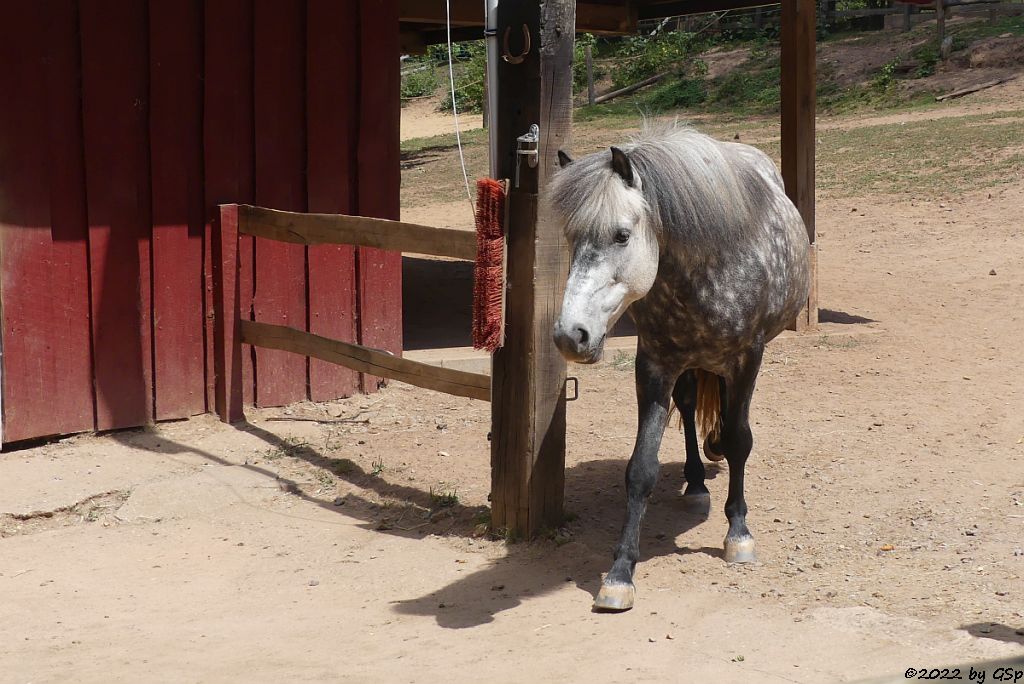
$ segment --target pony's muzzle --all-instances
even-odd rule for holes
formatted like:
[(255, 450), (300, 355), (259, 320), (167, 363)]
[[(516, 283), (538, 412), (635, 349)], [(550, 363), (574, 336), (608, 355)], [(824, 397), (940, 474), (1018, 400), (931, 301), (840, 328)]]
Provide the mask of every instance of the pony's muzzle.
[(553, 338), (556, 346), (567, 360), (580, 363), (594, 363), (600, 359), (603, 346), (604, 336), (600, 336), (596, 339), (589, 329), (585, 325), (578, 323), (565, 323), (560, 319), (555, 323)]

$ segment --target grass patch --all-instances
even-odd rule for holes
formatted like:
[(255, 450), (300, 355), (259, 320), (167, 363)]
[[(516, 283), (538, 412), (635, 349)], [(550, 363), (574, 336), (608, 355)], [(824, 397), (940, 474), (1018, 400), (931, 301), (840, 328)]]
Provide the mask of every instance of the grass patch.
[(624, 371), (632, 371), (635, 367), (636, 356), (632, 353), (620, 350), (617, 350), (611, 362), (611, 366), (617, 370)]
[(322, 469), (317, 469), (314, 473), (314, 477), (323, 489), (328, 489), (335, 485), (335, 479), (329, 471)]
[(706, 101), (708, 94), (707, 84), (702, 76), (694, 78), (676, 78), (655, 87), (646, 97), (646, 101), (654, 111), (658, 112), (680, 108), (691, 108), (699, 106)]
[(986, 21), (973, 22), (956, 28), (955, 39), (960, 38), (967, 43), (980, 39), (1002, 35), (1008, 33), (1014, 36), (1024, 36), (1024, 15), (1020, 16), (1009, 16), (1000, 18), (994, 23), (990, 24)]
[(858, 347), (859, 343), (856, 339), (849, 337), (834, 338), (827, 334), (822, 334), (819, 339), (817, 346), (832, 349), (850, 349)]
[(990, 186), (1010, 181), (1024, 170), (1024, 154), (1021, 150), (1019, 123), (993, 121), (1024, 114), (1024, 109), (1006, 112), (936, 119), (821, 132), (817, 152), (819, 191), (831, 197), (856, 196), (871, 192), (900, 193), (911, 192), (919, 196), (937, 196)]
[(451, 488), (443, 484), (436, 490), (432, 486), (429, 491), (429, 494), (432, 507), (436, 509), (449, 508), (456, 506), (459, 502), (457, 492), (457, 488)]
[(434, 94), (439, 86), (440, 82), (436, 68), (431, 64), (424, 64), (417, 67), (412, 67), (409, 72), (401, 77), (400, 93), (403, 106), (409, 99), (427, 97)]

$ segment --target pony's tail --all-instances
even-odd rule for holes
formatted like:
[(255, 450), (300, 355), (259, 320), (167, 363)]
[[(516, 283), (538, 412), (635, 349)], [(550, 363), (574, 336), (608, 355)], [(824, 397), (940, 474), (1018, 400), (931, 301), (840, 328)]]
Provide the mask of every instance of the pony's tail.
[(705, 438), (705, 443), (717, 443), (720, 437), (721, 419), (721, 408), (720, 385), (718, 376), (713, 373), (699, 369), (695, 371), (697, 382), (696, 425)]
[[(705, 443), (717, 444), (720, 438), (721, 418), (721, 405), (719, 377), (713, 373), (695, 368), (697, 384), (696, 414), (695, 421), (697, 429), (705, 438)], [(683, 421), (681, 411), (678, 420), (678, 429), (683, 430)], [(670, 418), (673, 413), (679, 410), (674, 401), (670, 409)]]

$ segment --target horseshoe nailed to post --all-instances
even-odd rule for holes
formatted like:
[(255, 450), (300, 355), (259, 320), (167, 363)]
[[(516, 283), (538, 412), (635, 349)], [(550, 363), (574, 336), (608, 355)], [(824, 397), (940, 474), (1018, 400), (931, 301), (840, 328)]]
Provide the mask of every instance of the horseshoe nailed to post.
[(503, 53), (502, 57), (504, 61), (510, 64), (521, 64), (529, 53), (531, 49), (531, 39), (529, 30), (526, 24), (522, 24), (521, 28), (522, 30), (524, 45), (522, 52), (517, 55), (512, 55), (510, 49), (510, 39), (511, 27), (506, 27), (503, 38)]

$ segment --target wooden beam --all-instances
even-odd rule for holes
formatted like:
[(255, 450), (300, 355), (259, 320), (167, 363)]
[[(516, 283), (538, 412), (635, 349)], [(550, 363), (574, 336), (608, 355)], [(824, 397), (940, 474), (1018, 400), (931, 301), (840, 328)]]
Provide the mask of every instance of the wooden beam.
[(244, 320), (239, 322), (241, 341), (257, 347), (289, 352), (341, 365), (356, 371), (396, 380), (420, 387), (459, 396), (487, 401), (490, 397), (490, 380), (488, 376), (413, 361), (360, 345), (327, 338), (288, 327)]
[(640, 5), (638, 9), (638, 16), (640, 20), (648, 20), (676, 16), (682, 16), (739, 9), (745, 9), (778, 5), (780, 2), (767, 2), (763, 0), (671, 0), (671, 1)]
[[(576, 11), (575, 30), (602, 35), (621, 35), (635, 33), (639, 15), (635, 2), (620, 2), (608, 4), (596, 2), (579, 2)], [(443, 27), (446, 22), (445, 4), (441, 1), (427, 2), (423, 0), (400, 0), (399, 5), (400, 20), (405, 23), (431, 24)], [(483, 27), (483, 2), (479, 0), (450, 0), (451, 22), (453, 27)], [(430, 44), (431, 38), (427, 38), (427, 44)]]
[(281, 211), (240, 204), (238, 210), (244, 219), (239, 230), (244, 234), (290, 243), (313, 245), (323, 244), (354, 245), (377, 248), (391, 251), (449, 257), (472, 261), (476, 258), (476, 234), (469, 231), (433, 227), (377, 218), (336, 214), (318, 214)]
[(510, 187), (506, 230), (508, 256), (505, 343), (492, 359), (492, 526), (518, 537), (532, 537), (542, 526), (555, 527), (562, 521), (565, 439), (565, 362), (553, 344), (552, 330), (568, 271), (568, 253), (560, 225), (537, 200), (558, 165), (557, 150), (570, 148), (574, 9), (574, 0), (525, 0), (499, 4), (498, 32), (527, 25), (535, 47), (521, 64), (498, 63), (499, 87), (496, 131), (499, 177), (515, 178), (517, 137), (527, 132), (533, 123), (540, 126), (539, 163), (534, 170), (521, 163), (519, 187)]
[[(401, 22), (412, 22), (444, 25), (446, 21), (446, 9), (444, 1), (427, 2), (423, 0), (399, 0), (399, 17)], [(483, 27), (483, 2), (476, 0), (448, 0), (452, 26), (478, 25)]]
[(816, 40), (815, 0), (784, 0), (782, 4), (781, 31), (781, 126), (782, 172), (787, 194), (800, 212), (805, 224), (810, 244), (811, 283), (807, 307), (799, 316), (795, 326), (796, 330), (815, 329), (818, 321), (816, 244), (815, 239), (815, 81)]

